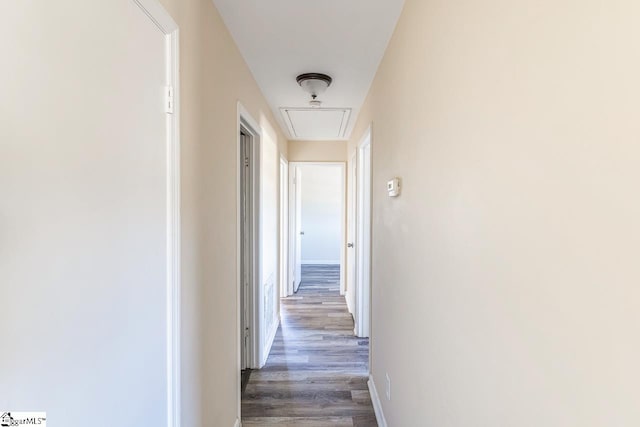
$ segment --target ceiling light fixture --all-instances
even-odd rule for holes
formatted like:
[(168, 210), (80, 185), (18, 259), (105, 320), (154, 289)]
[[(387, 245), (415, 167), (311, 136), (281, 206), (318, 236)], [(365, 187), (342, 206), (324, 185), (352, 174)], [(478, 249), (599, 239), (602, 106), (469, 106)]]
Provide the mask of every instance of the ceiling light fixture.
[(299, 75), (296, 79), (297, 83), (307, 92), (311, 95), (312, 100), (310, 102), (310, 106), (317, 108), (321, 107), (321, 101), (317, 100), (317, 97), (326, 91), (328, 87), (332, 84), (332, 78), (326, 74), (316, 73), (306, 73)]

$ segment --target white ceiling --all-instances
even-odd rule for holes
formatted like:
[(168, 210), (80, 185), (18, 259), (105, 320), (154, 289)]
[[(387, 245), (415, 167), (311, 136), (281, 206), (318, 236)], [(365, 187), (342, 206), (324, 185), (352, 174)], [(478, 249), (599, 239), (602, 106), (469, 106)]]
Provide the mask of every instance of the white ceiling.
[(344, 139), (349, 137), (401, 11), (405, 0), (213, 0), (267, 100), (284, 133), (291, 139), (336, 140), (335, 131), (330, 129), (324, 130), (322, 126), (312, 126), (312, 134), (302, 138), (291, 134), (283, 119), (281, 108), (308, 108), (310, 97), (296, 82), (296, 76), (302, 73), (313, 72), (325, 73), (333, 77), (333, 84), (319, 99), (323, 101), (322, 108), (352, 108)]

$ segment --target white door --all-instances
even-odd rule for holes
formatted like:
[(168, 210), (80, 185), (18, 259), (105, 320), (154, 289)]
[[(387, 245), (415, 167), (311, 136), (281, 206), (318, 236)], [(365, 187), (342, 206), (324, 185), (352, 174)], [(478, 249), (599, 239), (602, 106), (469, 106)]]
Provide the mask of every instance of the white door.
[(286, 297), (290, 295), (288, 285), (288, 271), (287, 267), (288, 241), (288, 165), (285, 159), (280, 159), (280, 234), (279, 238), (280, 252), (280, 297)]
[(371, 263), (371, 139), (369, 132), (358, 149), (357, 184), (357, 212), (356, 273), (356, 308), (355, 323), (356, 335), (360, 337), (369, 337), (370, 331)]
[(2, 301), (0, 373), (0, 407), (6, 410), (41, 410), (62, 418), (65, 425), (107, 427), (117, 423), (120, 427), (168, 426), (167, 321), (167, 226), (167, 114), (165, 110), (165, 88), (168, 84), (166, 36), (133, 0), (94, 2), (59, 0), (55, 1), (0, 1), (0, 51), (2, 55), (3, 93), (0, 108), (0, 181), (3, 187), (0, 202), (0, 290)]
[(356, 165), (357, 157), (355, 152), (348, 164), (348, 222), (347, 226), (348, 230), (347, 243), (347, 281), (346, 298), (349, 311), (354, 314), (355, 308), (356, 286), (356, 251), (355, 247), (356, 237), (356, 187), (357, 177), (356, 173), (357, 169)]
[(295, 184), (295, 223), (296, 227), (295, 238), (295, 274), (294, 291), (296, 293), (301, 283), (302, 275), (302, 240), (304, 233), (302, 229), (302, 178), (303, 180), (302, 170), (300, 167), (296, 167)]
[(301, 229), (301, 197), (302, 177), (301, 168), (293, 164), (289, 164), (289, 234), (288, 238), (289, 242), (289, 269), (288, 294), (290, 295), (297, 291), (301, 280), (301, 264), (302, 260), (301, 255), (302, 240)]

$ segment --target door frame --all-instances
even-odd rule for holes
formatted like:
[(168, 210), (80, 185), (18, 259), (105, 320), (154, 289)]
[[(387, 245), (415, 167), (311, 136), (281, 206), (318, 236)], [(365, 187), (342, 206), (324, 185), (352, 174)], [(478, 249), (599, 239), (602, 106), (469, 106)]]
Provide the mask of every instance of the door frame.
[(167, 128), (166, 155), (166, 188), (167, 192), (166, 211), (166, 233), (167, 237), (166, 248), (167, 271), (166, 296), (166, 331), (167, 347), (166, 351), (167, 389), (167, 427), (181, 427), (181, 363), (180, 340), (181, 318), (181, 249), (180, 245), (181, 233), (180, 202), (180, 132), (179, 37), (179, 27), (170, 15), (158, 0), (132, 0), (136, 5), (146, 14), (165, 36), (166, 64), (166, 80), (168, 84), (166, 95), (166, 124)]
[[(370, 125), (359, 142), (357, 149), (357, 159), (356, 172), (357, 176), (356, 189), (356, 294), (355, 303), (355, 334), (359, 337), (369, 337), (371, 330), (371, 288), (372, 284), (371, 277), (372, 233), (372, 129)], [(367, 149), (369, 153), (368, 162), (365, 156)]]
[(289, 164), (285, 157), (280, 154), (279, 173), (279, 239), (279, 250), (280, 296), (281, 298), (290, 296), (288, 284), (290, 280), (289, 277), (288, 258), (289, 236)]
[[(264, 334), (262, 327), (264, 322), (259, 322), (263, 315), (263, 306), (259, 303), (263, 297), (261, 288), (258, 284), (262, 282), (260, 267), (262, 260), (260, 216), (260, 181), (261, 147), (262, 136), (260, 126), (239, 101), (237, 107), (237, 127), (236, 131), (237, 143), (237, 157), (236, 161), (237, 169), (236, 183), (237, 211), (239, 216), (241, 211), (242, 195), (241, 181), (242, 143), (240, 134), (242, 130), (251, 137), (250, 186), (252, 211), (251, 216), (251, 240), (253, 244), (251, 250), (251, 263), (250, 268), (251, 282), (249, 286), (249, 310), (248, 314), (249, 336), (247, 352), (246, 367), (252, 369), (259, 369), (261, 366), (260, 362), (261, 338)], [(242, 224), (238, 216), (236, 231), (236, 251), (237, 267), (236, 271), (237, 303), (237, 337), (238, 341), (237, 350), (237, 365), (238, 384), (240, 384), (240, 374), (242, 366), (242, 342), (240, 338), (243, 333), (242, 310), (244, 306), (241, 300), (242, 274), (241, 253)], [(240, 406), (238, 406), (238, 414), (240, 414)]]
[[(326, 166), (339, 167), (341, 172), (341, 228), (340, 233), (341, 237), (340, 252), (340, 294), (345, 296), (346, 286), (346, 277), (345, 273), (346, 263), (346, 247), (347, 243), (346, 226), (346, 181), (346, 162), (308, 162), (302, 161), (300, 162), (289, 162), (289, 167), (297, 171), (297, 167), (308, 166)], [(293, 179), (296, 175), (290, 173), (290, 186), (289, 190), (290, 196), (290, 218), (295, 218), (297, 202), (296, 197), (296, 191), (293, 190)], [(289, 221), (290, 243), (295, 237), (295, 221)], [(289, 260), (295, 260), (295, 245), (289, 248), (290, 252), (289, 256)], [(296, 266), (290, 265), (289, 271)], [(293, 285), (291, 278), (288, 284)]]
[[(355, 317), (355, 304), (357, 284), (357, 259), (355, 249), (357, 234), (357, 170), (357, 148), (350, 157), (347, 164), (347, 244), (352, 246), (347, 246), (346, 265), (346, 290), (345, 294), (348, 310)], [(355, 321), (354, 324), (354, 334), (356, 333), (355, 328)], [(352, 260), (352, 266), (349, 260)]]

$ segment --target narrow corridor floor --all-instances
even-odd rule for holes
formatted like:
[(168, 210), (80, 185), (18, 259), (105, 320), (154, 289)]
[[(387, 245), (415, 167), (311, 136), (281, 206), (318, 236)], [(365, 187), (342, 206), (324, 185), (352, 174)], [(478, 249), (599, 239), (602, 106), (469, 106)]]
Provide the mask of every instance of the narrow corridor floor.
[(256, 426), (327, 427), (331, 426), (368, 427), (377, 425), (367, 385), (369, 339), (361, 339), (353, 336), (353, 320), (347, 309), (345, 299), (339, 293), (339, 266), (308, 266), (304, 265), (300, 290), (293, 296), (282, 300), (282, 323), (278, 331), (267, 363), (263, 369), (252, 372), (248, 385), (242, 397), (242, 427)]

